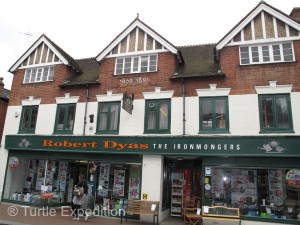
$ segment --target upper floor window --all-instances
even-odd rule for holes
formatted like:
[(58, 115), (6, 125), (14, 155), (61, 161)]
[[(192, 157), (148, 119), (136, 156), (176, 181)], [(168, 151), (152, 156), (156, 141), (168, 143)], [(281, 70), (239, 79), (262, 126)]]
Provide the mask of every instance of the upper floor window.
[(67, 133), (69, 134), (73, 132), (75, 116), (76, 106), (76, 104), (60, 104), (62, 105), (57, 105), (57, 109), (55, 125), (54, 132), (57, 133)]
[(115, 75), (125, 74), (134, 73), (138, 73), (153, 72), (157, 71), (157, 55), (155, 54), (156, 55), (152, 55), (134, 56), (128, 57), (116, 58), (115, 69)]
[(157, 100), (146, 100), (146, 105), (145, 114), (146, 112), (145, 119), (145, 133), (169, 133), (170, 131), (171, 111), (171, 100), (169, 99), (161, 99)]
[(19, 133), (34, 133), (35, 131), (37, 118), (38, 112), (38, 106), (23, 106), (21, 118), (19, 129)]
[(222, 133), (229, 132), (229, 128), (228, 101), (228, 97), (202, 97), (204, 98), (200, 98), (200, 133)]
[(98, 106), (98, 116), (97, 133), (118, 133), (119, 131), (119, 127), (120, 107), (120, 102), (100, 102)]
[(259, 95), (260, 122), (261, 132), (293, 132), (292, 117), (291, 107), (290, 102), (290, 96), (287, 94), (280, 94), (276, 95)]
[(293, 47), (292, 43), (281, 43), (277, 44), (262, 45), (256, 46), (248, 46), (240, 47), (240, 65), (255, 64), (271, 63), (280, 62), (287, 62), (294, 61), (294, 54)]
[(25, 83), (33, 83), (40, 82), (53, 81), (54, 73), (54, 67), (52, 66), (48, 67), (44, 67), (27, 69), (25, 73), (24, 82)]

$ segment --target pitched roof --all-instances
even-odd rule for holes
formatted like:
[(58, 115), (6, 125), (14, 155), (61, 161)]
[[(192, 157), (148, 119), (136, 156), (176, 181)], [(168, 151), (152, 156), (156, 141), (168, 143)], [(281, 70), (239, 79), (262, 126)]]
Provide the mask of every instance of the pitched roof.
[(173, 44), (159, 34), (146, 24), (143, 22), (137, 17), (117, 36), (113, 39), (111, 43), (106, 47), (96, 56), (96, 61), (100, 61), (109, 54), (109, 52), (123, 40), (131, 31), (137, 27), (138, 27), (144, 31), (153, 38), (164, 46), (170, 51), (174, 54), (177, 54), (178, 50)]
[(75, 61), (80, 67), (82, 72), (79, 74), (74, 74), (70, 75), (69, 80), (66, 80), (62, 85), (61, 83), (60, 87), (68, 87), (82, 85), (91, 85), (91, 84), (95, 85), (99, 85), (99, 69), (100, 67), (98, 63), (95, 58), (87, 58), (85, 59), (79, 59)]
[(178, 47), (184, 59), (185, 63), (184, 65), (179, 65), (178, 68), (177, 73), (174, 74), (172, 78), (177, 78), (200, 77), (207, 77), (224, 76), (223, 72), (221, 71), (220, 64), (214, 60), (214, 52), (215, 44), (208, 44), (204, 45), (200, 45), (188, 46)]
[(223, 48), (224, 46), (228, 44), (228, 42), (232, 40), (238, 32), (239, 32), (255, 18), (260, 12), (265, 11), (270, 14), (279, 19), (293, 28), (300, 31), (300, 24), (295, 20), (291, 17), (283, 12), (268, 4), (264, 1), (260, 1), (258, 5), (254, 8), (240, 21), (216, 44), (216, 49), (219, 50)]
[(14, 73), (18, 68), (24, 61), (40, 44), (44, 42), (59, 58), (64, 64), (69, 66), (73, 69), (78, 72), (81, 72), (81, 69), (72, 57), (62, 49), (55, 43), (44, 34), (39, 37), (39, 39), (34, 43), (33, 43), (31, 47), (15, 62), (9, 70), (9, 72)]

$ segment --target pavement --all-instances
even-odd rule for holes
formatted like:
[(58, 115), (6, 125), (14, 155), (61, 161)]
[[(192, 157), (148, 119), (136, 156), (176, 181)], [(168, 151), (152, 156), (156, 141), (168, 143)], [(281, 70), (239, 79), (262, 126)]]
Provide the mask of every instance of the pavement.
[[(70, 215), (72, 214), (70, 207), (48, 208), (44, 209), (18, 205), (6, 204), (2, 203), (0, 206), (0, 225), (78, 225), (82, 224), (91, 225), (95, 224), (108, 225), (120, 225), (120, 218), (114, 217), (109, 217), (105, 215), (101, 216), (91, 216), (85, 223), (84, 218), (80, 218), (79, 221), (74, 221)], [(170, 217), (170, 218), (160, 223), (160, 225), (182, 225), (183, 221), (179, 218), (174, 218)], [(123, 219), (123, 225), (133, 225), (144, 224), (142, 225), (153, 224), (151, 223), (141, 222), (138, 220), (128, 220), (127, 222)]]

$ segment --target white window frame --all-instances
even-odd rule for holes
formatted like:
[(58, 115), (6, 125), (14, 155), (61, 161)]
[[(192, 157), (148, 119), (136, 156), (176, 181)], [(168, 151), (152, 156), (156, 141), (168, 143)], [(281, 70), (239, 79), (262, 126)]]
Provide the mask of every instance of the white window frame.
[[(41, 67), (26, 69), (24, 77), (23, 84), (34, 83), (42, 82), (53, 81), (54, 73), (54, 66), (49, 66), (45, 67)], [(45, 74), (47, 76), (44, 76), (44, 72)]]
[[(284, 42), (282, 43), (275, 43), (258, 45), (242, 46), (239, 47), (239, 53), (240, 61), (240, 65), (244, 65), (263, 64), (271, 63), (288, 62), (294, 62), (295, 60), (295, 56), (294, 51), (293, 42)], [(283, 44), (289, 44), (291, 45), (292, 55), (292, 60), (286, 60), (285, 61), (284, 56), (288, 56), (284, 54)], [(245, 59), (249, 59), (249, 63), (242, 63), (242, 62), (241, 48), (248, 48), (248, 58), (242, 58)], [(280, 54), (280, 60), (274, 60), (274, 55), (273, 46), (276, 46), (274, 45), (279, 46)], [(264, 61), (263, 56), (263, 52), (262, 48), (264, 47), (267, 46), (268, 48), (269, 57), (269, 61)], [(253, 59), (252, 53), (252, 48), (256, 48), (257, 47), (258, 49), (258, 62), (254, 62)]]
[[(120, 57), (116, 58), (115, 63), (115, 68), (114, 75), (119, 75), (137, 73), (142, 73), (155, 72), (157, 71), (157, 67), (158, 55), (156, 54), (152, 54), (148, 55), (132, 56), (124, 57)], [(126, 71), (125, 73), (125, 60), (131, 59), (130, 60), (130, 71)], [(142, 72), (142, 58), (144, 63), (145, 62), (144, 58), (147, 58), (147, 66), (143, 66), (143, 68), (146, 68), (146, 70)], [(152, 62), (155, 60), (151, 60), (149, 59), (153, 56), (157, 57), (156, 58), (155, 61), (155, 65), (151, 65), (150, 67), (150, 62)], [(156, 68), (154, 70), (150, 70), (152, 66)], [(134, 64), (138, 59), (138, 65)], [(116, 72), (121, 69), (122, 69), (122, 72)], [(119, 66), (119, 67), (116, 66), (120, 65)], [(129, 67), (126, 67), (127, 68), (129, 68)]]

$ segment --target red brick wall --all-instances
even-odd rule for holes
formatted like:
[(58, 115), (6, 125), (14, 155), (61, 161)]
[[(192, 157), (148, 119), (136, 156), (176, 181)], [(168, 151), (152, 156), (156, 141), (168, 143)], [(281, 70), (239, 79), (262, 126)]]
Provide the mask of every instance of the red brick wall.
[[(135, 93), (135, 99), (142, 99), (143, 97), (142, 92), (154, 92), (154, 87), (161, 87), (161, 91), (171, 90), (175, 90), (174, 96), (178, 96), (181, 95), (181, 87), (179, 82), (174, 82), (170, 80), (176, 69), (176, 63), (174, 55), (171, 53), (160, 53), (158, 56), (158, 68), (157, 72), (145, 73), (132, 74), (124, 75), (114, 75), (115, 63), (115, 58), (107, 58), (102, 61), (100, 67), (100, 74), (101, 89), (99, 94), (106, 94), (107, 90), (111, 90), (115, 93), (121, 93), (126, 92), (130, 94)], [(142, 83), (136, 82), (136, 79), (140, 78), (149, 80)], [(123, 82), (125, 83), (120, 82), (122, 81), (128, 81), (129, 83)]]
[(0, 100), (0, 143), (1, 143), (3, 132), (5, 121), (6, 115), (8, 104), (8, 102), (1, 99)]
[[(161, 87), (161, 91), (171, 90), (175, 90), (174, 96), (181, 96), (182, 94), (181, 81), (171, 81), (170, 79), (175, 71), (176, 69), (176, 61), (175, 56), (171, 53), (160, 53), (158, 56), (158, 68), (157, 72), (140, 74), (142, 73), (117, 76), (113, 75), (115, 67), (115, 58), (104, 59), (100, 65), (100, 86), (90, 88), (90, 101), (96, 101), (96, 95), (106, 94), (108, 90), (112, 90), (115, 93), (121, 93), (126, 92), (131, 95), (133, 92), (135, 100), (143, 98), (142, 92), (154, 92), (154, 87)], [(83, 102), (86, 101), (86, 87), (67, 88), (63, 89), (59, 87), (72, 71), (64, 65), (58, 65), (55, 67), (54, 82), (45, 82), (30, 84), (23, 84), (25, 70), (18, 70), (14, 76), (11, 92), (10, 101), (10, 106), (21, 105), (21, 100), (28, 99), (28, 96), (34, 96), (34, 98), (42, 98), (41, 104), (56, 104), (55, 98), (59, 96), (63, 97), (65, 93), (70, 93), (71, 96), (80, 96), (79, 102)], [(140, 83), (135, 80), (141, 78), (149, 81)], [(132, 83), (123, 83), (119, 80), (128, 80), (131, 79)]]
[[(71, 93), (71, 96), (80, 96), (85, 96), (85, 89), (73, 90), (71, 91), (62, 89), (59, 87), (68, 77), (72, 72), (69, 68), (62, 64), (55, 66), (54, 82), (42, 82), (30, 84), (23, 84), (25, 70), (23, 69), (17, 71), (14, 76), (11, 89), (10, 101), (9, 104), (10, 106), (21, 105), (21, 100), (28, 99), (28, 96), (34, 96), (34, 98), (42, 98), (41, 104), (56, 104), (55, 97), (59, 96), (63, 97), (65, 93)], [(83, 97), (78, 101), (85, 101), (84, 97)]]
[[(239, 47), (237, 46), (226, 47), (221, 51), (220, 56), (221, 67), (223, 71), (226, 75), (226, 81), (225, 85), (232, 88), (230, 94), (252, 94), (256, 93), (254, 86), (268, 86), (270, 81), (277, 81), (277, 85), (293, 84), (293, 88), (292, 91), (300, 91), (300, 41), (294, 41), (294, 49), (296, 61), (287, 63), (274, 63), (258, 65), (247, 65), (239, 66)], [(219, 85), (216, 87), (220, 87)]]

